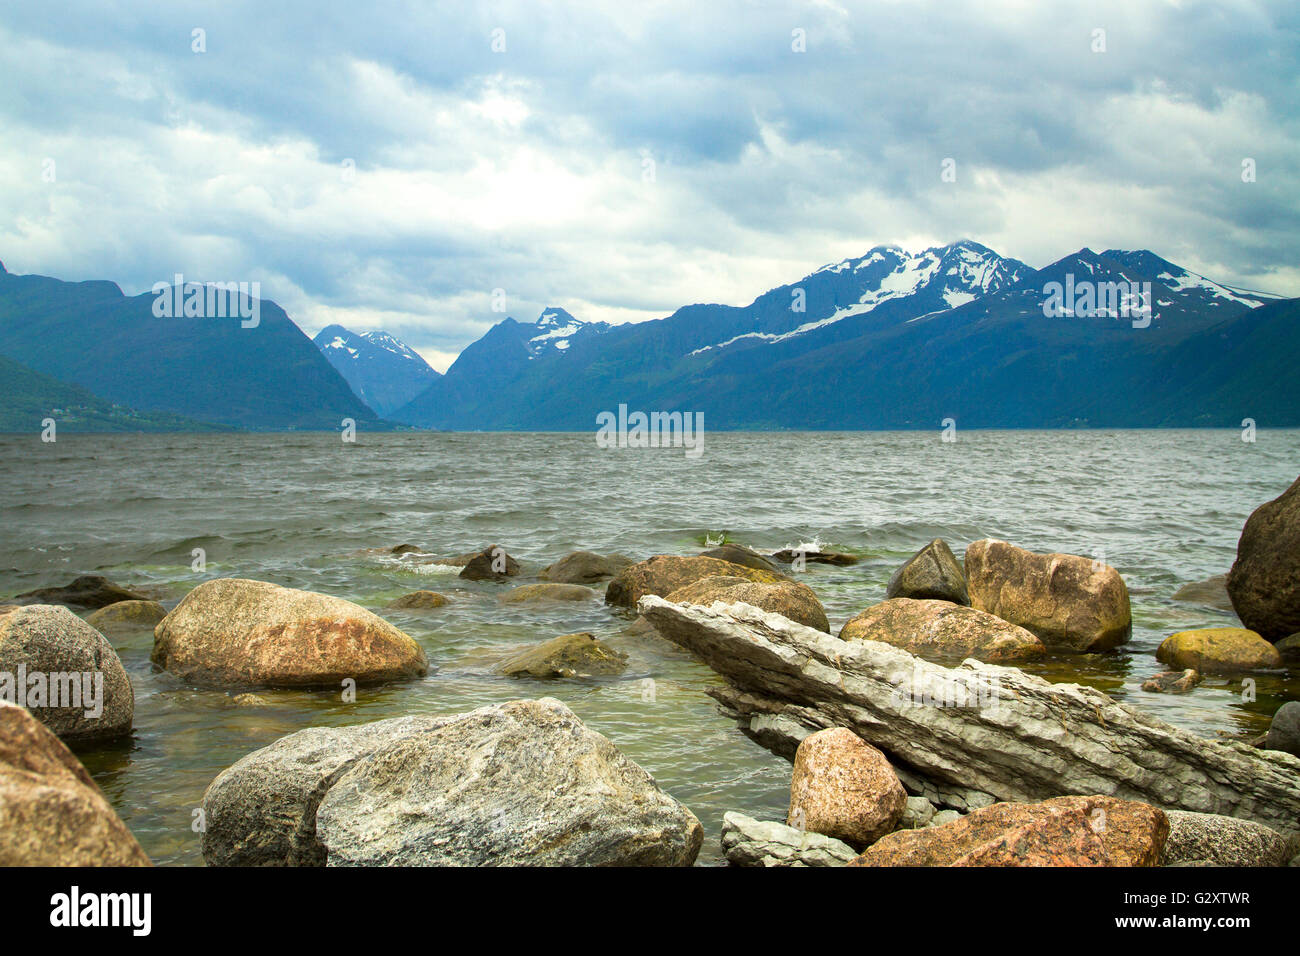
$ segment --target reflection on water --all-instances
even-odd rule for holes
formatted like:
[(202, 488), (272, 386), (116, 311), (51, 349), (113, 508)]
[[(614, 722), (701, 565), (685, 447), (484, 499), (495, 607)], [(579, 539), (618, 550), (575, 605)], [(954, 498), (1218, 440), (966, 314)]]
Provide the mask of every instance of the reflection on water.
[[(52, 446), (33, 436), (0, 436), (0, 596), (94, 572), (155, 592), (169, 607), (205, 577), (244, 576), (336, 594), (377, 611), (420, 641), (435, 669), (423, 680), (362, 690), (355, 705), (330, 692), (260, 690), (246, 707), (222, 691), (189, 688), (150, 665), (151, 634), (112, 635), (138, 695), (134, 735), (120, 744), (79, 753), (151, 857), (162, 863), (201, 863), (192, 815), (212, 777), (248, 752), (305, 726), (349, 724), (403, 714), (456, 712), (521, 697), (554, 695), (612, 740), (701, 818), (707, 833), (701, 860), (716, 862), (722, 813), (733, 808), (767, 820), (782, 818), (788, 799), (789, 765), (751, 742), (718, 713), (705, 691), (719, 679), (683, 651), (653, 636), (627, 632), (631, 617), (599, 602), (505, 605), (496, 599), (506, 585), (464, 583), (451, 571), (365, 551), (407, 542), (452, 555), (499, 542), (524, 565), (518, 584), (572, 549), (647, 555), (692, 552), (721, 537), (770, 549), (808, 543), (861, 556), (856, 566), (810, 565), (804, 580), (822, 597), (834, 629), (882, 596), (892, 570), (934, 536), (945, 538), (959, 554), (976, 537), (996, 536), (1036, 550), (1100, 555), (1120, 570), (1131, 588), (1135, 637), (1119, 654), (1052, 657), (1026, 668), (1051, 680), (1082, 682), (1201, 734), (1259, 734), (1282, 700), (1299, 698), (1297, 682), (1284, 675), (1256, 675), (1255, 700), (1243, 699), (1241, 680), (1210, 677), (1188, 696), (1142, 693), (1141, 681), (1162, 668), (1152, 657), (1157, 643), (1174, 630), (1234, 623), (1231, 613), (1170, 600), (1179, 586), (1227, 570), (1246, 515), (1296, 479), (1300, 432), (1262, 432), (1251, 446), (1235, 431), (1115, 432), (964, 432), (953, 445), (930, 433), (713, 434), (701, 459), (687, 459), (679, 449), (598, 449), (591, 435), (447, 434), (362, 435), (354, 446), (331, 434), (187, 436), (63, 436)], [(628, 672), (617, 679), (544, 681), (498, 677), (491, 666), (521, 647), (574, 631), (589, 631), (630, 656)], [(431, 611), (383, 610), (394, 597), (419, 587), (445, 592), (452, 603)], [(207, 553), (206, 573), (190, 571), (196, 547)]]

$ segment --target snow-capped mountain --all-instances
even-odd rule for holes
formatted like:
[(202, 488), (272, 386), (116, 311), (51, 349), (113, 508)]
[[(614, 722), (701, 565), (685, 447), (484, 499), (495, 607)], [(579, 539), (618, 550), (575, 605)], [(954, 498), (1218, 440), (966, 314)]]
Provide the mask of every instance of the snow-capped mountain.
[(313, 341), (358, 397), (382, 416), (409, 402), (440, 376), (419, 354), (395, 337), (384, 331), (353, 332), (339, 325), (330, 325), (320, 331)]
[(550, 351), (566, 352), (570, 347), (575, 336), (597, 334), (607, 330), (610, 326), (605, 322), (589, 323), (577, 319), (564, 309), (556, 307), (549, 307), (544, 310), (532, 328), (535, 332), (527, 338), (527, 348), (532, 358)]

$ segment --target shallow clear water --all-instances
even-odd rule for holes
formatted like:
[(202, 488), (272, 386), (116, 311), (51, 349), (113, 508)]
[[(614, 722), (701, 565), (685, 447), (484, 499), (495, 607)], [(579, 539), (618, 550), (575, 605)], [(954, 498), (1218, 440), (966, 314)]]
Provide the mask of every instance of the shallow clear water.
[[(852, 615), (880, 599), (896, 566), (933, 537), (944, 537), (958, 554), (977, 537), (996, 536), (1029, 548), (1105, 557), (1128, 581), (1135, 618), (1134, 639), (1117, 655), (1053, 658), (1031, 669), (1052, 679), (1083, 681), (1201, 734), (1258, 734), (1282, 699), (1300, 699), (1300, 682), (1280, 675), (1258, 677), (1257, 700), (1243, 702), (1240, 680), (1212, 679), (1185, 697), (1140, 692), (1141, 680), (1160, 669), (1152, 652), (1175, 629), (1236, 623), (1229, 613), (1170, 600), (1180, 586), (1227, 570), (1245, 517), (1294, 481), (1300, 461), (1300, 431), (1261, 432), (1251, 445), (1236, 431), (1069, 431), (1065, 432), (964, 432), (948, 444), (936, 433), (710, 433), (698, 460), (677, 449), (599, 449), (590, 434), (363, 434), (351, 445), (328, 433), (257, 435), (64, 436), (46, 445), (36, 436), (0, 436), (0, 596), (60, 583), (90, 571), (157, 594), (169, 608), (205, 577), (243, 576), (340, 595), (379, 612), (420, 640), (436, 669), (424, 680), (361, 690), (354, 705), (330, 691), (262, 691), (270, 706), (238, 708), (224, 692), (189, 688), (150, 665), (151, 633), (112, 638), (135, 685), (135, 733), (119, 745), (80, 751), (80, 756), (150, 855), (159, 863), (202, 863), (191, 814), (214, 775), (243, 755), (303, 726), (347, 724), (409, 713), (449, 713), (519, 697), (556, 696), (618, 745), (699, 816), (707, 830), (702, 862), (716, 862), (721, 815), (732, 808), (766, 819), (781, 819), (788, 799), (789, 765), (746, 739), (704, 693), (718, 678), (688, 655), (658, 638), (627, 635), (630, 618), (599, 603), (506, 606), (496, 599), (509, 585), (463, 583), (452, 569), (417, 568), (364, 550), (411, 543), (444, 555), (500, 543), (523, 564), (522, 584), (546, 564), (575, 549), (630, 554), (693, 553), (712, 537), (773, 549), (811, 542), (862, 556), (856, 567), (809, 566), (805, 580), (822, 598), (835, 631)], [(497, 677), (490, 667), (512, 650), (579, 629), (590, 631), (631, 656), (631, 668), (620, 679), (539, 681)], [(393, 597), (422, 586), (450, 595), (450, 606), (416, 614), (381, 610)], [(208, 554), (205, 574), (190, 571), (194, 547)], [(642, 699), (645, 677), (655, 679), (654, 700)]]

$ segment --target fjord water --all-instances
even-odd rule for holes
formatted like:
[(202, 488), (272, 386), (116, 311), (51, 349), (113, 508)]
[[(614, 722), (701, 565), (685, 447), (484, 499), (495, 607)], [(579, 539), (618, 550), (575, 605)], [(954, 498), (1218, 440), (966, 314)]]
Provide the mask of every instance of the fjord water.
[[(149, 632), (113, 639), (136, 692), (135, 730), (129, 741), (78, 751), (95, 778), (156, 863), (202, 863), (193, 814), (213, 776), (245, 754), (301, 727), (355, 723), (411, 713), (450, 713), (521, 697), (554, 696), (613, 741), (699, 816), (707, 831), (701, 862), (716, 862), (722, 813), (733, 808), (763, 819), (783, 819), (791, 767), (744, 737), (704, 693), (719, 680), (691, 656), (657, 637), (626, 634), (631, 617), (601, 604), (502, 605), (497, 596), (571, 550), (621, 552), (638, 559), (657, 553), (691, 553), (722, 537), (766, 550), (811, 543), (861, 556), (856, 567), (809, 566), (804, 579), (823, 599), (835, 633), (848, 617), (882, 598), (891, 571), (933, 537), (944, 537), (960, 556), (969, 541), (992, 535), (1038, 551), (1064, 551), (1100, 557), (1124, 574), (1134, 607), (1134, 639), (1117, 654), (1052, 658), (1029, 669), (1055, 681), (1081, 681), (1205, 736), (1258, 734), (1282, 700), (1300, 698), (1300, 681), (1259, 674), (1253, 701), (1239, 679), (1211, 678), (1187, 697), (1141, 692), (1141, 680), (1160, 669), (1152, 654), (1162, 638), (1179, 629), (1237, 623), (1231, 613), (1171, 600), (1179, 586), (1228, 570), (1245, 517), (1294, 481), (1300, 462), (1300, 431), (1260, 431), (1252, 444), (1237, 430), (961, 432), (948, 444), (937, 431), (921, 433), (708, 433), (699, 459), (676, 449), (599, 449), (592, 434), (446, 433), (360, 434), (352, 445), (329, 433), (117, 436), (0, 436), (0, 596), (94, 572), (157, 595), (169, 608), (200, 580), (223, 576), (249, 577), (342, 596), (378, 612), (420, 640), (434, 668), (425, 680), (361, 689), (354, 704), (335, 691), (258, 691), (267, 706), (240, 706), (224, 691), (190, 687), (151, 667)], [(629, 671), (619, 679), (539, 681), (497, 677), (491, 668), (510, 651), (573, 631), (589, 631), (630, 656)], [(406, 543), (448, 556), (500, 542), (525, 568), (509, 585), (461, 582), (455, 568), (415, 564), (370, 551)], [(438, 590), (453, 599), (445, 608), (420, 613), (382, 610), (391, 599), (417, 587)], [(206, 552), (206, 572), (191, 570), (195, 548)]]

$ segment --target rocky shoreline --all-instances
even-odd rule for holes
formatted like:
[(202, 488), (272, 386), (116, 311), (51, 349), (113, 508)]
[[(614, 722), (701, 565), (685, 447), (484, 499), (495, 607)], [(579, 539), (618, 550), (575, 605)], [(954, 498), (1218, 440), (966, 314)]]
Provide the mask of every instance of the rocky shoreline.
[[(602, 601), (616, 614), (637, 614), (641, 632), (690, 651), (725, 681), (709, 692), (748, 738), (793, 762), (788, 816), (778, 823), (727, 813), (720, 833), (706, 834), (698, 819), (610, 741), (549, 695), (442, 716), (393, 718), (341, 728), (303, 728), (245, 756), (214, 778), (195, 817), (208, 865), (691, 865), (706, 838), (720, 843), (729, 863), (742, 866), (1051, 865), (1285, 865), (1300, 849), (1300, 702), (1283, 704), (1267, 734), (1253, 742), (1202, 739), (1089, 687), (1049, 682), (1016, 666), (1052, 654), (1113, 654), (1133, 632), (1128, 590), (1120, 573), (1100, 560), (1072, 554), (1037, 554), (993, 538), (969, 542), (962, 561), (938, 538), (897, 569), (881, 602), (865, 607), (833, 634), (825, 607), (799, 574), (809, 562), (851, 567), (854, 556), (791, 550), (765, 554), (732, 543), (694, 555), (624, 556), (574, 551), (519, 582), (525, 568), (499, 545), (444, 558), (409, 544), (376, 551), (406, 562), (446, 565), (462, 579), (497, 588), (496, 600), (523, 609)], [(20, 594), (0, 608), (0, 824), (0, 863), (147, 864), (149, 859), (65, 744), (130, 735), (135, 695), (110, 638), (153, 630), (153, 665), (199, 692), (247, 699), (272, 688), (332, 689), (420, 680), (435, 667), (419, 643), (380, 615), (342, 598), (233, 577), (205, 581), (169, 610), (151, 597), (90, 574), (68, 584)], [(1244, 625), (1169, 633), (1155, 656), (1172, 669), (1144, 683), (1146, 693), (1195, 693), (1202, 674), (1246, 676), (1296, 666), (1300, 624), (1300, 485), (1257, 509), (1245, 526), (1233, 568), (1220, 579), (1189, 586), (1189, 600), (1233, 607)], [(570, 633), (518, 651), (493, 666), (502, 677), (562, 682), (624, 673), (628, 658), (590, 633)], [(409, 614), (455, 613), (445, 594), (420, 589), (388, 605)]]

